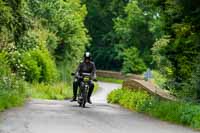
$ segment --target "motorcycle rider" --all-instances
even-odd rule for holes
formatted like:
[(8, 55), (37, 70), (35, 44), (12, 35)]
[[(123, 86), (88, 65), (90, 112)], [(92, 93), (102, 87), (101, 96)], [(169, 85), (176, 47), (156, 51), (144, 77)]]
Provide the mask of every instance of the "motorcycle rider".
[[(78, 100), (76, 100), (77, 96), (77, 92), (78, 88), (80, 85), (81, 79), (79, 78), (82, 72), (83, 73), (90, 73), (91, 75), (92, 80), (96, 80), (96, 70), (95, 63), (91, 61), (91, 54), (88, 52), (87, 51), (84, 55), (84, 61), (80, 63), (77, 69), (75, 74), (75, 78), (73, 84), (73, 97), (71, 101), (71, 102), (76, 101)], [(94, 84), (91, 80), (89, 83), (89, 88), (87, 100), (88, 103), (92, 104), (91, 100), (90, 98), (94, 89)]]

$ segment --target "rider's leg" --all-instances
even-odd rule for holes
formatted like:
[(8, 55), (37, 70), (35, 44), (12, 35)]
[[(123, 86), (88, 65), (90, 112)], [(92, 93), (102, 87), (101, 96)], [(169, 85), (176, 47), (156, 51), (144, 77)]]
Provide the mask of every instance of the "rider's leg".
[(94, 83), (91, 81), (89, 85), (90, 86), (89, 89), (88, 95), (87, 100), (88, 98), (88, 103), (92, 104), (92, 103), (90, 98), (94, 89)]
[(76, 101), (77, 93), (78, 87), (79, 85), (78, 80), (75, 80), (73, 83), (73, 97), (71, 101), (71, 102)]

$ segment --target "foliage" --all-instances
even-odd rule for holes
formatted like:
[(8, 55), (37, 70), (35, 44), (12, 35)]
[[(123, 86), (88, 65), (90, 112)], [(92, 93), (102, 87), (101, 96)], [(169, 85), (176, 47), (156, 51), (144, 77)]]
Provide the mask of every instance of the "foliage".
[(33, 83), (32, 87), (30, 88), (32, 88), (29, 93), (30, 93), (33, 98), (48, 99), (55, 99), (62, 100), (67, 99), (72, 97), (72, 90), (70, 86), (67, 85), (69, 84), (61, 83), (54, 83), (53, 85), (41, 83)]
[[(157, 4), (157, 1), (149, 2), (144, 0), (140, 1), (139, 0), (131, 1), (123, 1), (113, 0), (108, 2), (96, 0), (91, 3), (90, 1), (84, 0), (88, 7), (89, 13), (86, 20), (86, 24), (93, 38), (92, 45), (90, 48), (91, 51), (94, 55), (94, 59), (97, 63), (97, 68), (102, 69), (106, 69), (117, 70), (119, 71), (123, 69), (124, 60), (124, 53), (127, 49), (131, 47), (135, 47), (139, 50), (139, 54), (145, 65), (152, 66), (151, 48), (156, 37), (160, 37), (163, 33), (160, 29), (163, 26), (160, 20), (158, 19), (160, 11), (159, 12), (160, 7), (155, 7), (154, 4)], [(93, 20), (101, 19), (98, 21), (93, 22)], [(106, 26), (102, 27), (102, 22)], [(117, 10), (116, 7), (120, 7)], [(113, 2), (114, 4), (109, 5)], [(109, 10), (116, 9), (113, 11)], [(108, 14), (111, 16), (106, 16)]]
[(31, 81), (47, 82), (51, 82), (56, 81), (57, 77), (57, 72), (56, 67), (48, 52), (48, 51), (35, 50), (30, 52), (23, 54), (22, 57), (22, 65), (24, 69), (26, 80)]
[[(200, 2), (197, 0), (151, 0), (133, 0), (129, 1), (121, 0), (112, 0), (108, 1), (102, 0), (95, 0), (91, 1), (87, 0), (41, 0), (37, 1), (29, 0), (0, 0), (0, 54), (7, 54), (3, 57), (7, 63), (0, 68), (1, 75), (10, 75), (14, 74), (15, 76), (8, 76), (12, 85), (19, 81), (24, 83), (23, 79), (29, 82), (43, 82), (48, 83), (59, 80), (71, 81), (70, 73), (74, 71), (81, 58), (87, 46), (94, 56), (94, 61), (97, 62), (97, 68), (117, 70), (127, 73), (142, 73), (146, 67), (154, 69), (163, 76), (167, 80), (158, 81), (161, 86), (170, 90), (176, 95), (187, 100), (195, 100), (199, 101), (200, 97), (199, 84), (199, 79), (200, 25)], [(92, 39), (87, 35), (89, 30)], [(199, 121), (197, 117), (192, 121)], [(88, 44), (91, 40), (91, 46)]]
[(26, 5), (23, 0), (17, 0), (19, 1), (11, 0), (0, 0), (0, 53), (0, 84), (0, 109), (1, 111), (10, 107), (19, 105), (23, 104), (24, 101), (26, 97), (27, 83), (17, 76), (14, 70), (10, 68), (10, 63), (9, 59), (10, 51), (11, 51), (15, 49), (15, 45), (28, 29), (30, 22), (28, 19), (27, 11)]
[(125, 73), (133, 73), (140, 74), (146, 70), (146, 68), (145, 64), (142, 59), (141, 59), (139, 55), (139, 50), (138, 52), (137, 48), (133, 47), (133, 48), (126, 49), (124, 53), (124, 59), (122, 71)]
[(197, 102), (199, 102), (200, 96), (200, 82), (199, 78), (200, 74), (200, 67), (199, 63), (196, 63), (199, 61), (200, 57), (199, 55), (196, 59), (196, 62), (194, 66), (195, 66), (190, 78), (185, 84), (184, 82), (184, 88), (183, 86), (182, 92), (179, 93), (181, 97), (182, 97), (188, 100), (192, 100), (196, 99)]
[[(200, 12), (199, 7), (200, 3), (196, 1), (190, 1), (186, 0), (180, 1), (167, 0), (164, 4), (165, 10), (163, 10), (163, 15), (164, 17), (163, 22), (165, 27), (165, 34), (170, 35), (170, 38), (163, 37), (158, 43), (162, 42), (168, 44), (162, 48), (162, 52), (160, 58), (164, 59), (166, 68), (168, 69), (164, 68), (165, 72), (166, 70), (169, 72), (164, 73), (168, 79), (167, 84), (166, 82), (167, 88), (171, 89), (176, 95), (184, 98), (196, 100), (198, 99), (197, 90), (199, 89), (192, 85), (196, 79), (194, 75), (199, 75), (195, 72), (196, 70), (196, 64), (198, 64), (196, 61), (199, 51), (199, 32), (198, 34), (199, 27), (199, 23), (196, 21), (200, 19), (197, 14)], [(193, 88), (190, 87), (193, 86)]]
[[(48, 98), (62, 99), (66, 97), (71, 97), (71, 89), (63, 84), (64, 85), (52, 85), (52, 82), (58, 82), (58, 80), (66, 80), (70, 81), (70, 75), (71, 71), (74, 71), (76, 66), (84, 52), (85, 48), (89, 41), (89, 37), (87, 34), (87, 30), (84, 25), (84, 20), (87, 13), (85, 6), (81, 4), (79, 0), (69, 1), (71, 0), (42, 0), (38, 1), (26, 0), (0, 0), (0, 74), (0, 90), (1, 94), (0, 99), (0, 110), (23, 103), (29, 89), (25, 86), (35, 83), (28, 88), (34, 87), (36, 88), (33, 94), (35, 97), (39, 97)], [(60, 75), (57, 73), (60, 72)]]
[(23, 104), (24, 101), (26, 97), (27, 84), (22, 80), (18, 78), (17, 78), (15, 74), (11, 73), (11, 70), (9, 69), (9, 65), (7, 64), (6, 53), (0, 53), (0, 94), (0, 111), (4, 110), (5, 109), (10, 108), (10, 107), (19, 105)]
[(169, 45), (170, 39), (168, 36), (164, 36), (164, 37), (156, 41), (153, 46), (151, 50), (152, 50), (153, 60), (155, 62), (154, 65), (155, 63), (155, 68), (161, 72), (161, 73), (165, 75), (169, 75), (171, 70), (169, 69), (171, 69), (171, 65), (170, 62), (164, 54), (166, 53), (166, 50), (165, 50), (168, 45)]
[(26, 32), (24, 36), (22, 36), (18, 43), (17, 42), (16, 49), (21, 52), (32, 50), (35, 49), (39, 47), (39, 43), (38, 38), (39, 38), (37, 33), (31, 30), (30, 30)]
[[(79, 0), (74, 1), (66, 0), (68, 1), (59, 0), (55, 0), (49, 1), (45, 0), (37, 1), (32, 1), (30, 0), (28, 3), (29, 7), (33, 13), (35, 19), (39, 19), (41, 22), (42, 27), (46, 29), (50, 32), (47, 42), (47, 46), (53, 54), (59, 67), (58, 68), (60, 71), (62, 80), (67, 80), (65, 79), (69, 78), (69, 73), (74, 70), (73, 68), (75, 67), (81, 58), (85, 49), (85, 46), (88, 45), (89, 38), (87, 35), (87, 30), (84, 25), (84, 19), (87, 13), (86, 8), (86, 7), (81, 5), (79, 1)], [(63, 72), (62, 67), (64, 67), (69, 70), (64, 71)]]
[(197, 129), (200, 129), (200, 123), (199, 119), (200, 113), (200, 109), (199, 105), (194, 105), (196, 104), (182, 102), (176, 101), (177, 102), (172, 101), (168, 101), (159, 99), (159, 98), (154, 96), (150, 96), (147, 92), (141, 91), (133, 91), (126, 89), (119, 89), (112, 91), (108, 96), (107, 100), (109, 101), (107, 102), (119, 104), (129, 109), (136, 111), (145, 113), (149, 115), (163, 120), (172, 122), (174, 123), (186, 125)]
[(153, 77), (153, 82), (157, 85), (159, 85), (157, 86), (163, 89), (165, 88), (167, 79), (164, 75), (159, 72), (159, 71), (154, 70), (152, 71)]
[(118, 52), (115, 47), (115, 37), (114, 28), (113, 30), (114, 23), (113, 19), (117, 17), (118, 15), (123, 14), (123, 11), (126, 4), (126, 2), (122, 0), (112, 0), (108, 1), (104, 0), (92, 0), (94, 1), (86, 0), (82, 0), (82, 3), (86, 4), (88, 12), (88, 14), (85, 21), (86, 26), (92, 38), (91, 42), (91, 46), (88, 48), (91, 52), (94, 60), (98, 69), (120, 70), (121, 68), (122, 63), (121, 59), (117, 58), (118, 54)]
[[(90, 49), (94, 55), (94, 59), (97, 63), (97, 68), (117, 70), (124, 70), (124, 67), (135, 67), (130, 65), (132, 61), (128, 63), (124, 60), (127, 49), (134, 47), (138, 49), (140, 58), (148, 68), (155, 69), (159, 71), (166, 79), (164, 88), (171, 90), (176, 95), (185, 98), (191, 97), (194, 100), (199, 100), (199, 95), (198, 88), (195, 84), (198, 79), (198, 75), (196, 72), (198, 63), (196, 61), (199, 54), (200, 47), (199, 42), (200, 35), (199, 32), (200, 26), (199, 22), (200, 2), (196, 0), (191, 1), (187, 0), (154, 0), (150, 1), (146, 0), (119, 1), (117, 0), (105, 1), (95, 0), (92, 2), (88, 0), (83, 0), (83, 3), (86, 3), (89, 12), (86, 20), (86, 24), (93, 39)], [(138, 64), (134, 64), (136, 68)]]
[[(33, 83), (30, 90), (29, 89), (29, 94), (34, 98), (45, 99), (49, 99), (62, 100), (71, 98), (73, 95), (72, 88), (68, 83), (60, 82), (55, 83), (51, 84), (39, 83), (35, 82), (37, 83)], [(99, 89), (98, 84), (95, 84), (94, 93)]]

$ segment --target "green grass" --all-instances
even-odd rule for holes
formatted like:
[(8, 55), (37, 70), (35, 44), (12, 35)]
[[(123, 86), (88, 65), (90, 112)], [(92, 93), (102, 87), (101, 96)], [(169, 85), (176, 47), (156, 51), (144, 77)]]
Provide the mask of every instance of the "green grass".
[[(33, 88), (29, 91), (29, 95), (30, 94), (32, 98), (47, 99), (63, 100), (66, 99), (72, 98), (73, 94), (73, 90), (72, 87), (65, 83), (61, 82), (60, 83), (56, 83), (52, 85), (42, 83), (38, 84), (40, 83), (34, 83), (31, 88)], [(97, 83), (95, 83), (94, 94), (99, 88), (99, 87)]]
[(25, 100), (25, 95), (23, 94), (19, 94), (19, 92), (15, 91), (11, 91), (13, 92), (9, 92), (9, 94), (4, 94), (0, 96), (0, 111), (4, 111), (6, 109), (13, 107), (19, 106), (24, 104)]
[(31, 97), (35, 98), (44, 99), (53, 99), (60, 100), (67, 99), (72, 97), (72, 89), (68, 84), (61, 82), (60, 83), (56, 83), (52, 85), (42, 83), (38, 84), (40, 83), (34, 83), (31, 88), (32, 88), (29, 93), (30, 93)]
[(106, 82), (115, 83), (122, 84), (123, 82), (124, 81), (120, 79), (108, 78), (102, 77), (98, 77), (97, 80), (100, 81)]
[[(23, 105), (27, 98), (28, 97), (36, 98), (41, 99), (49, 99), (62, 100), (72, 98), (73, 93), (72, 91), (72, 87), (70, 86), (66, 83), (62, 82), (56, 83), (52, 85), (43, 83), (37, 83), (29, 84), (21, 80), (17, 80), (13, 78), (6, 79), (6, 83), (4, 83), (5, 81), (0, 81), (0, 93), (1, 91), (0, 98), (0, 111), (2, 111), (9, 108), (18, 106)], [(95, 83), (94, 94), (99, 88), (99, 87), (97, 83)]]
[(11, 107), (15, 107), (16, 106), (21, 105), (24, 103), (27, 96), (26, 93), (27, 88), (28, 90), (28, 84), (24, 81), (23, 80), (18, 78), (19, 77), (15, 76), (17, 75), (12, 73), (10, 68), (9, 67), (9, 63), (8, 65), (6, 53), (0, 53), (0, 111), (2, 111)]
[(126, 89), (118, 89), (113, 91), (109, 94), (107, 99), (109, 103), (113, 103), (122, 105), (124, 107), (134, 111), (141, 112), (160, 119), (166, 121), (172, 122), (173, 123), (185, 125), (199, 130), (200, 128), (200, 105), (195, 104), (191, 103), (181, 102), (168, 101), (159, 99), (159, 98), (154, 96), (150, 96), (147, 92), (141, 91), (133, 91)]
[(23, 105), (27, 97), (27, 95), (26, 91), (28, 88), (28, 84), (25, 82), (21, 80), (18, 80), (14, 78), (9, 78), (5, 80), (3, 81), (5, 82), (0, 81), (0, 111), (4, 111), (4, 110), (9, 108), (18, 106)]

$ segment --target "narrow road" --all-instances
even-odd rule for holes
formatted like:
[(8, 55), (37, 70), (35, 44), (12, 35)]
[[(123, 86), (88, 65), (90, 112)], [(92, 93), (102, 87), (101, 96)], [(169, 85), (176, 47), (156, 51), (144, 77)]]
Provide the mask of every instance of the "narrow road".
[(70, 133), (68, 132), (75, 133), (198, 133), (190, 129), (160, 121), (135, 112), (131, 112), (116, 105), (111, 105), (106, 103), (106, 95), (111, 91), (116, 88), (120, 88), (120, 85), (108, 83), (102, 83), (102, 82), (98, 84), (101, 88), (93, 97), (93, 105), (88, 105), (85, 109), (78, 107), (77, 103), (71, 103), (68, 101), (61, 101), (37, 100), (33, 100), (29, 102), (23, 107), (21, 107), (9, 110), (0, 114), (0, 133)]

